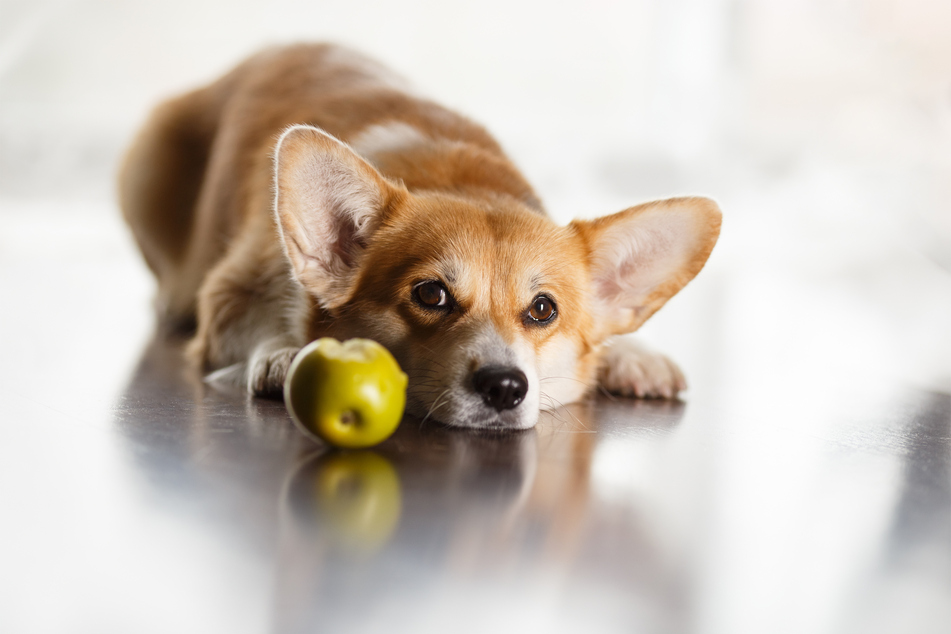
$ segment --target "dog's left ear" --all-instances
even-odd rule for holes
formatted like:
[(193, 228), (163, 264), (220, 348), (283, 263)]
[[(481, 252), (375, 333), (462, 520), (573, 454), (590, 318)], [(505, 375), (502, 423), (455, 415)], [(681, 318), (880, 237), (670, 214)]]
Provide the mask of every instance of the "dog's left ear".
[(313, 126), (297, 125), (286, 130), (278, 142), (275, 154), (275, 217), (282, 241), (295, 277), (325, 308), (336, 308), (347, 301), (363, 253), (386, 212), (406, 190), (383, 179), (382, 175), (348, 146), (329, 134)]
[(575, 221), (571, 225), (588, 245), (595, 319), (602, 337), (634, 331), (699, 273), (706, 262), (720, 234), (721, 213), (715, 202), (705, 198), (674, 198), (637, 206), (615, 214), (588, 221)]

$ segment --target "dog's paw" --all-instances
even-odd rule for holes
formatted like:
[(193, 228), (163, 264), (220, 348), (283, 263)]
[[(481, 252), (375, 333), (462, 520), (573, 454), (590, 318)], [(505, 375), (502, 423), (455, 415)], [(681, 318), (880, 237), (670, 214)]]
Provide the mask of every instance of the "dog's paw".
[(614, 338), (601, 353), (598, 374), (598, 380), (601, 387), (610, 393), (643, 398), (675, 398), (679, 392), (685, 390), (687, 386), (684, 376), (678, 366), (666, 356), (647, 349), (632, 339), (626, 338)]
[(249, 365), (247, 380), (248, 391), (258, 396), (278, 396), (283, 394), (284, 383), (290, 364), (300, 348), (296, 347), (285, 347), (265, 353), (254, 355)]

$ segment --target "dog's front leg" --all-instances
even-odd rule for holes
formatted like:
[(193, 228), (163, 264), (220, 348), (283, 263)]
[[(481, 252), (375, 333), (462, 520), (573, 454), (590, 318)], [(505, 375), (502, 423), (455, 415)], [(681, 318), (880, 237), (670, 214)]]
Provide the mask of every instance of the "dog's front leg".
[(253, 257), (267, 252), (246, 250), (233, 252), (212, 271), (199, 293), (198, 310), (198, 331), (190, 349), (191, 355), (203, 368), (216, 370), (207, 377), (208, 382), (225, 383), (243, 387), (253, 394), (277, 396), (282, 392), (284, 380), (291, 361), (298, 350), (304, 345), (308, 303), (298, 284), (287, 275), (287, 265), (279, 258)]
[[(205, 377), (209, 383), (226, 384), (244, 388), (250, 393), (260, 396), (278, 396), (282, 393), (284, 381), (291, 362), (303, 344), (303, 337), (293, 329), (281, 330), (287, 326), (282, 320), (266, 321), (243, 320), (213, 334), (210, 338), (226, 341), (225, 345), (230, 349), (227, 357), (209, 358), (205, 365), (220, 368)], [(259, 307), (260, 312), (270, 312), (264, 307)]]
[(598, 373), (598, 382), (602, 388), (612, 393), (643, 398), (675, 398), (679, 392), (686, 389), (687, 385), (683, 374), (677, 365), (664, 355), (649, 349), (631, 336), (615, 336), (608, 340), (600, 354)]
[(280, 335), (265, 340), (258, 344), (249, 357), (247, 373), (247, 387), (248, 391), (260, 396), (275, 396), (282, 393), (285, 379), (291, 362), (301, 347), (295, 340), (284, 335)]
[(277, 336), (266, 340), (257, 345), (246, 361), (238, 362), (214, 371), (205, 377), (205, 381), (211, 384), (239, 387), (257, 396), (278, 396), (282, 393), (284, 381), (291, 362), (301, 346), (285, 337)]
[(229, 338), (229, 345), (247, 350), (246, 355), (239, 354), (244, 350), (234, 350), (236, 357), (244, 357), (245, 361), (238, 361), (214, 371), (206, 377), (206, 381), (246, 388), (248, 392), (260, 396), (277, 396), (282, 393), (284, 381), (291, 362), (296, 354), (302, 348), (302, 337), (286, 332), (276, 333), (276, 324), (259, 324), (257, 328), (250, 328), (242, 332), (232, 328), (217, 334)]

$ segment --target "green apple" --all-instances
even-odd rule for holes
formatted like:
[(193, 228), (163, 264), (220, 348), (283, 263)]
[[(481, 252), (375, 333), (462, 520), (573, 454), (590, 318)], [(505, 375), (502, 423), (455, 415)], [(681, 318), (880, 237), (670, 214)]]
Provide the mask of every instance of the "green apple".
[(307, 345), (296, 355), (289, 368), (284, 387), (285, 404), (295, 424), (308, 436), (318, 438), (332, 445), (345, 448), (362, 448), (380, 443), (393, 433), (401, 420), (405, 406), (407, 377), (389, 351), (377, 342), (366, 339), (351, 339), (342, 343), (332, 338), (321, 338)]

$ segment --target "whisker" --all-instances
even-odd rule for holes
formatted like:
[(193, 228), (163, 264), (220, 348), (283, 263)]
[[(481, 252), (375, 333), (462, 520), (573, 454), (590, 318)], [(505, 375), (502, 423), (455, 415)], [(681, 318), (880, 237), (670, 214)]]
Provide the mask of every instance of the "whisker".
[(420, 426), (421, 427), (435, 411), (439, 407), (449, 401), (440, 402), (443, 398), (445, 396), (451, 391), (447, 388), (435, 398), (432, 405), (429, 409), (427, 413), (421, 421)]
[(545, 397), (555, 404), (556, 404), (559, 409), (563, 409), (576, 423), (588, 431), (588, 426), (572, 412), (567, 408), (566, 408), (564, 403), (545, 393)]
[(568, 380), (580, 383), (585, 386), (589, 388), (594, 387), (598, 383), (583, 381), (574, 377), (560, 376), (547, 376), (539, 379), (539, 384), (545, 381), (558, 380)]

